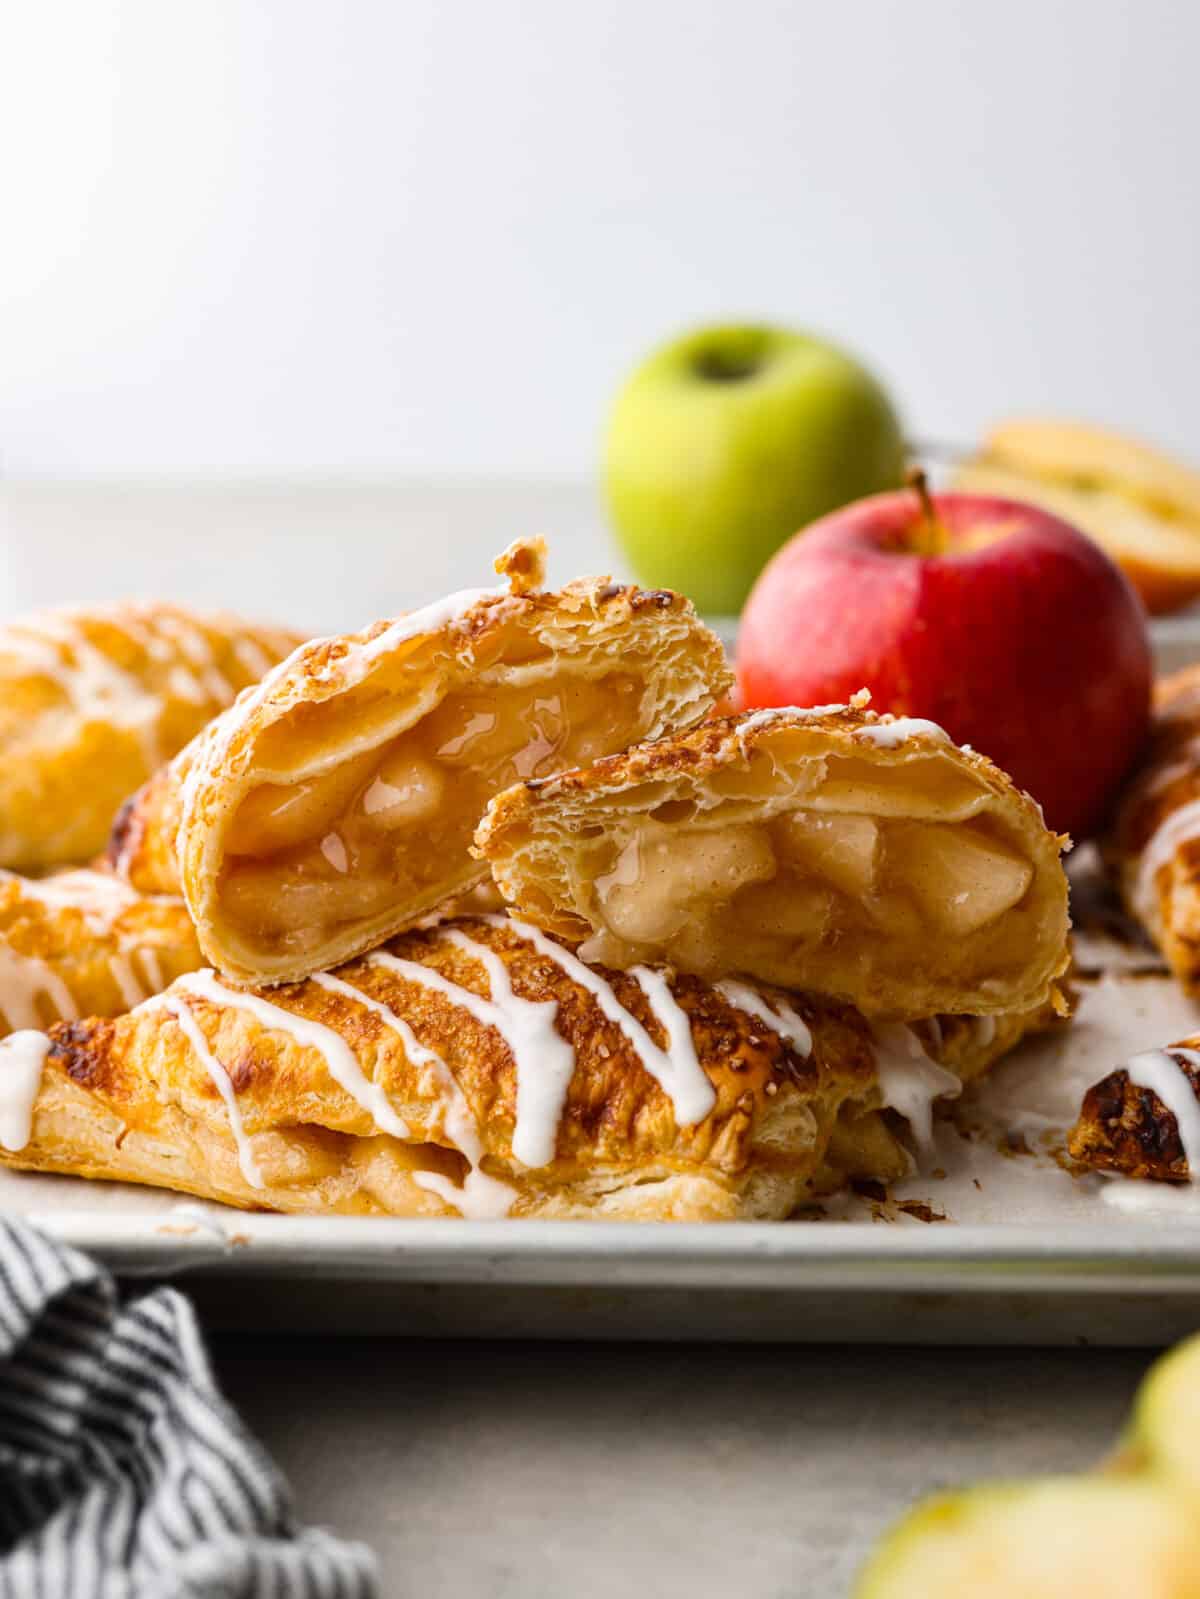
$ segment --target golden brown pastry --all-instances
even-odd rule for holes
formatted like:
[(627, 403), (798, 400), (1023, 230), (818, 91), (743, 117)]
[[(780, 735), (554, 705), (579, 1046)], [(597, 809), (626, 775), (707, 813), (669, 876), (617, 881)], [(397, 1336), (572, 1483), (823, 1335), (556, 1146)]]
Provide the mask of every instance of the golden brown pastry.
[(294, 980), (366, 950), (487, 878), (470, 851), (471, 836), (490, 796), (518, 779), (546, 774), (698, 720), (731, 682), (720, 643), (681, 596), (585, 578), (555, 592), (539, 591), (544, 545), (514, 545), (496, 565), (511, 581), (499, 589), (459, 594), (364, 633), (308, 644), (208, 729), (121, 819), (113, 855), (117, 867), (142, 888), (168, 889), (179, 880), (211, 963), (238, 980), (271, 983)]
[(1073, 1158), (1096, 1169), (1136, 1178), (1200, 1182), (1200, 1034), (1170, 1046), (1137, 1054), (1086, 1091), (1077, 1122), (1067, 1140)]
[(1126, 908), (1158, 945), (1177, 978), (1189, 992), (1200, 994), (1200, 665), (1192, 666), (1162, 680), (1155, 687), (1154, 725), (1144, 758), (1126, 789), (1103, 850)]
[(645, 966), (623, 974), (587, 966), (538, 929), (496, 916), (458, 920), (404, 936), (332, 973), (270, 990), (236, 990), (206, 971), (187, 976), (130, 1015), (17, 1034), (0, 1045), (0, 1138), (8, 1165), (165, 1186), (240, 1206), (299, 1212), (486, 1217), (713, 1219), (786, 1216), (800, 1201), (853, 1175), (895, 1178), (910, 1168), (901, 1117), (926, 1134), (931, 1102), (996, 1058), (1036, 1018), (993, 1025), (959, 1018), (873, 1033), (859, 1013), (833, 1001), (737, 983), (709, 985)]
[(620, 967), (655, 958), (707, 977), (739, 971), (771, 983), (838, 995), (871, 1015), (908, 1019), (944, 1011), (994, 1015), (1028, 1011), (1048, 1002), (1067, 963), (1067, 884), (1058, 857), (1063, 841), (1046, 830), (1037, 806), (986, 758), (958, 748), (930, 722), (875, 717), (860, 695), (853, 706), (755, 712), (710, 723), (554, 778), (513, 787), (492, 802), (475, 840), (516, 913), (583, 947), (584, 954)]
[(182, 901), (143, 897), (109, 874), (79, 868), (35, 881), (0, 871), (0, 1034), (86, 1016), (112, 1016), (129, 1010), (202, 963), (192, 924)]
[(119, 804), (182, 747), (244, 687), (256, 681), (299, 642), (298, 636), (220, 615), (200, 615), (166, 604), (131, 604), (106, 608), (47, 611), (0, 626), (0, 865), (29, 871), (88, 860), (103, 848)]

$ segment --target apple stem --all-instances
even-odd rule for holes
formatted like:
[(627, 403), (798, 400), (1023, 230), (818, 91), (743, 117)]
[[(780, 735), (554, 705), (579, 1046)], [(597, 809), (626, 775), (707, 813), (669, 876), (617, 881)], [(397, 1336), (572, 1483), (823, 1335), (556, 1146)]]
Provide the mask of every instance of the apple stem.
[(946, 527), (938, 516), (928, 484), (926, 473), (919, 467), (914, 466), (907, 472), (907, 484), (917, 495), (921, 510), (921, 520), (918, 539), (918, 553), (925, 555), (935, 555), (944, 552), (949, 546), (949, 537)]

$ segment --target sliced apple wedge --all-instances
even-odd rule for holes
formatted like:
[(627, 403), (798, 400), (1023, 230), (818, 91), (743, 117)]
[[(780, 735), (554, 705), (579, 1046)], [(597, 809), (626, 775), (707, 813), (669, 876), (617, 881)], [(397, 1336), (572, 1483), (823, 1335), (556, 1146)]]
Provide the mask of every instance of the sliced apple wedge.
[(976, 458), (957, 470), (952, 486), (972, 493), (994, 494), (1035, 504), (1057, 514), (1094, 539), (1125, 572), (1153, 615), (1173, 611), (1200, 596), (1200, 473), (1154, 448), (1111, 431), (1083, 424), (1036, 419), (1003, 422), (987, 433)]
[(1078, 1599), (1194, 1599), (1200, 1591), (1200, 1530), (1193, 1507), (1148, 1478), (1092, 1476), (993, 1485), (937, 1498), (917, 1507), (884, 1538), (859, 1578), (854, 1599)]
[(880, 828), (875, 819), (867, 815), (829, 814), (798, 810), (783, 819), (779, 825), (780, 851), (849, 896), (869, 895), (874, 887), (879, 851)]
[(1019, 902), (1032, 881), (1032, 865), (994, 839), (947, 825), (895, 823), (888, 841), (887, 871), (891, 879), (909, 891), (931, 923), (958, 937), (967, 935), (990, 923)]

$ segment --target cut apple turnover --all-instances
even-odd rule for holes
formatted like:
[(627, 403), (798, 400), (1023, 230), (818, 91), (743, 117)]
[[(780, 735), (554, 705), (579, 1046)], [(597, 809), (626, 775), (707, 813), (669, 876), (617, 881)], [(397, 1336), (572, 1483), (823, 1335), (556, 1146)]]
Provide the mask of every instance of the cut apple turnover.
[(166, 987), (178, 976), (202, 964), (190, 918), (182, 901), (142, 897), (110, 874), (81, 869), (34, 881), (0, 871), (0, 1033), (48, 1026), (52, 1021), (122, 1014)]
[(860, 1013), (835, 1001), (733, 981), (713, 985), (646, 965), (622, 974), (585, 964), (558, 942), (528, 924), (488, 915), (406, 933), (334, 972), (271, 990), (230, 988), (209, 969), (189, 975), (127, 1016), (21, 1032), (0, 1043), (0, 1153), (11, 1166), (153, 1184), (248, 1208), (369, 1215), (653, 1219), (775, 1218), (851, 1176), (895, 1178), (910, 1169), (903, 1124), (925, 1135), (932, 1102), (984, 1067), (1041, 1017), (984, 1027), (960, 1018), (874, 1032)]
[(1088, 1089), (1067, 1146), (1076, 1160), (1097, 1169), (1136, 1178), (1200, 1182), (1200, 1038), (1198, 1034), (1162, 1049), (1149, 1050), (1136, 1055)]
[(942, 1011), (996, 1015), (1045, 1005), (1067, 963), (1067, 885), (1058, 857), (1062, 841), (1046, 830), (1036, 805), (985, 758), (958, 748), (932, 723), (874, 717), (860, 696), (854, 706), (762, 711), (717, 721), (540, 783), (517, 785), (493, 801), (476, 837), (503, 893), (522, 916), (583, 947), (581, 953), (623, 968), (653, 957), (706, 977), (739, 971), (765, 981), (838, 995), (872, 1015), (906, 1019)]
[(198, 615), (174, 606), (134, 604), (95, 609), (49, 611), (3, 624), (0, 637), (0, 865), (29, 871), (88, 860), (103, 848), (116, 811), (126, 796), (180, 749), (245, 687), (256, 681), (300, 642), (297, 636), (219, 615)]
[(1200, 994), (1200, 666), (1192, 666), (1156, 684), (1154, 726), (1144, 759), (1124, 793), (1113, 826), (1102, 847), (1125, 906), (1158, 945), (1177, 978), (1191, 993)]
[(168, 888), (180, 880), (206, 954), (215, 966), (238, 979), (268, 983), (293, 980), (365, 950), (484, 880), (488, 872), (470, 854), (471, 836), (489, 798), (517, 780), (546, 775), (700, 719), (730, 684), (720, 641), (698, 621), (690, 603), (677, 595), (584, 578), (556, 592), (539, 592), (544, 546), (521, 542), (496, 563), (511, 581), (497, 590), (466, 592), (360, 634), (308, 644), (214, 724), (123, 817), (113, 846), (116, 866), (143, 888)]

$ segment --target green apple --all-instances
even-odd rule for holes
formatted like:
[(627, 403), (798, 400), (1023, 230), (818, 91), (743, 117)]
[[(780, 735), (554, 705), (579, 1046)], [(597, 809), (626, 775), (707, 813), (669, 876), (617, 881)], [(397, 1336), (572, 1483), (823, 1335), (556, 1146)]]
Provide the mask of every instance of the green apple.
[(1157, 1362), (1144, 1379), (1135, 1401), (1132, 1422), (1125, 1443), (1126, 1452), (1141, 1460), (1146, 1470), (1161, 1474), (1178, 1491), (1200, 1502), (1200, 1337), (1191, 1337)]
[(807, 334), (775, 327), (742, 325), (701, 328), (660, 348), (637, 368), (618, 395), (605, 439), (604, 480), (610, 515), (634, 570), (641, 582), (682, 590), (709, 614), (736, 614), (768, 557), (799, 529), (846, 502), (901, 484), (905, 458), (900, 424), (886, 393), (870, 373), (841, 349)]
[(1200, 1590), (1200, 1533), (1193, 1507), (1152, 1480), (1135, 1477), (1082, 1476), (993, 1485), (942, 1496), (919, 1506), (883, 1539), (859, 1577), (854, 1599), (1080, 1599), (1193, 1599)]

